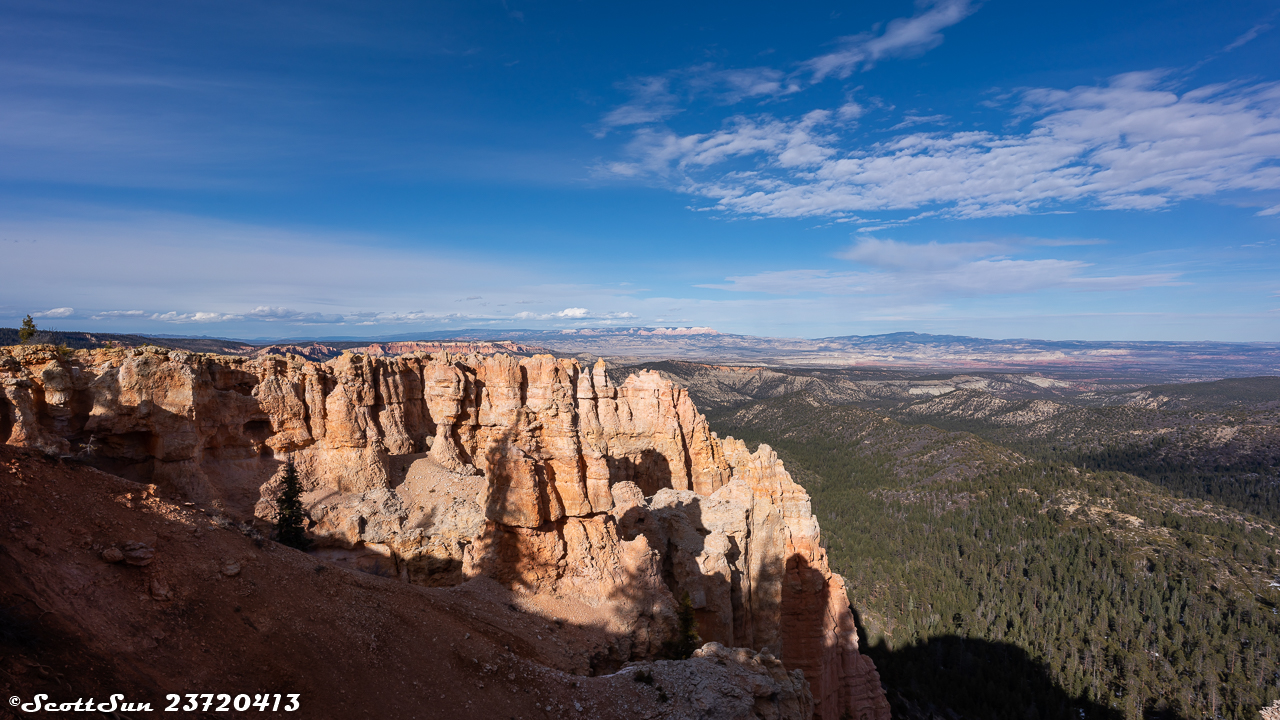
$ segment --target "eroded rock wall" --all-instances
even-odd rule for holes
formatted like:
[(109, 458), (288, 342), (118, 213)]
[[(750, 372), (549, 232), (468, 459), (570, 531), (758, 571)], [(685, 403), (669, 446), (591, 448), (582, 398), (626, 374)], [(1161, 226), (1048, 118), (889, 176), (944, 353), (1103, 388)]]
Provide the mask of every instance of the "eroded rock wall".
[(294, 356), (247, 359), (144, 348), (59, 353), (49, 346), (0, 349), (0, 435), (7, 443), (82, 457), (116, 474), (165, 486), (234, 515), (270, 520), (282, 462), (292, 457), (308, 487), (309, 529), (323, 547), (360, 549), (375, 568), (424, 584), (447, 584), (483, 574), (521, 592), (568, 598), (606, 609), (606, 630), (620, 638), (601, 665), (657, 657), (674, 631), (677, 599), (688, 593), (704, 640), (766, 652), (805, 674), (812, 691), (815, 718), (888, 720), (888, 707), (871, 661), (860, 654), (842, 579), (830, 572), (807, 496), (766, 445), (751, 454), (742, 442), (715, 437), (683, 389), (648, 371), (611, 385), (601, 362), (588, 369), (566, 358), (419, 354), (380, 358), (349, 354), (320, 364)]

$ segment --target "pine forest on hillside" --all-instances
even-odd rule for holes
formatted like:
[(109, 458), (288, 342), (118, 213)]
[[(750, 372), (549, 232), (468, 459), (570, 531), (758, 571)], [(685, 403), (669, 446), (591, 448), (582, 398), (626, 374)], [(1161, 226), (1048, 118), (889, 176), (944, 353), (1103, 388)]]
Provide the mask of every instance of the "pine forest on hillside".
[[(1148, 479), (1122, 470), (1142, 471), (1138, 462), (1086, 462), (1087, 441), (1068, 445), (983, 421), (965, 421), (981, 434), (937, 428), (927, 416), (905, 412), (910, 403), (833, 403), (832, 390), (810, 386), (793, 392), (753, 390), (761, 399), (731, 398), (686, 372), (669, 374), (687, 384), (718, 433), (772, 446), (810, 494), (834, 568), (845, 576), (866, 646), (878, 667), (898, 717), (1082, 718), (1256, 718), (1260, 708), (1280, 698), (1280, 541), (1270, 505), (1247, 511), (1260, 488), (1274, 493), (1274, 467), (1250, 458), (1253, 477), (1221, 456), (1212, 464)], [(1212, 476), (1226, 492), (1196, 492), (1184, 478)], [(961, 422), (943, 417), (936, 425), (954, 427)]]

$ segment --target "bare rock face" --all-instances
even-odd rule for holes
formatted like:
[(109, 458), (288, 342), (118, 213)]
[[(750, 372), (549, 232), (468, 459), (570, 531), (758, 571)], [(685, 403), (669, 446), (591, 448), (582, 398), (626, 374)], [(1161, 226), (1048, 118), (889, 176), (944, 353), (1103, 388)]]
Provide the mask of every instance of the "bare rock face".
[(823, 719), (887, 720), (890, 712), (871, 661), (860, 653), (842, 577), (830, 572), (808, 497), (766, 445), (751, 454), (742, 442), (715, 437), (683, 389), (648, 371), (611, 385), (602, 362), (591, 368), (545, 355), (527, 358), (420, 353), (376, 358), (348, 353), (322, 364), (293, 356), (247, 359), (144, 348), (80, 351), (66, 357), (47, 346), (0, 348), (0, 435), (7, 443), (82, 457), (111, 472), (155, 485), (238, 518), (271, 522), (284, 459), (292, 458), (307, 489), (304, 498), (317, 551), (371, 571), (429, 585), (452, 585), (477, 576), (491, 577), (514, 592), (568, 600), (603, 610), (607, 632), (617, 638), (609, 663), (658, 658), (675, 629), (677, 600), (688, 593), (710, 654), (748, 647), (779, 663), (774, 685), (786, 685), (786, 669), (802, 671), (811, 693), (793, 707)]

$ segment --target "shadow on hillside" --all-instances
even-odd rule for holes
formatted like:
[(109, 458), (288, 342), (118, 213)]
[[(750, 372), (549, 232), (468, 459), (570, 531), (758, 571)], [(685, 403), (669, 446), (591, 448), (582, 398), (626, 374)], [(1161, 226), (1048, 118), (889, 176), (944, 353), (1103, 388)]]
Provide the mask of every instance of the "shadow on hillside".
[[(915, 720), (931, 719), (980, 718), (1019, 720), (1120, 720), (1125, 717), (1119, 697), (1114, 708), (1086, 698), (1082, 692), (1075, 694), (1055, 684), (1048, 668), (1032, 659), (1025, 650), (1012, 644), (952, 635), (936, 637), (905, 647), (891, 650), (884, 642), (867, 644), (859, 617), (860, 647), (874, 661), (896, 718)], [(1179, 720), (1183, 717), (1162, 698), (1152, 698), (1143, 703), (1142, 717), (1146, 720)]]

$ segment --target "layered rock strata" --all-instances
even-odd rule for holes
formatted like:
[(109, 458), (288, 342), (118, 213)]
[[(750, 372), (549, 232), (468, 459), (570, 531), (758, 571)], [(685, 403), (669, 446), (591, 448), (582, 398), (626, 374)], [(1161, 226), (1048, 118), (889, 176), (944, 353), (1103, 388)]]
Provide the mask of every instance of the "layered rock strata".
[(628, 661), (659, 657), (674, 631), (678, 598), (689, 595), (703, 640), (760, 651), (803, 673), (812, 690), (815, 718), (887, 720), (889, 712), (872, 662), (860, 653), (842, 578), (830, 572), (808, 497), (766, 445), (751, 454), (742, 442), (716, 437), (682, 389), (647, 371), (614, 386), (600, 363), (588, 369), (568, 359), (414, 353), (385, 359), (349, 354), (321, 364), (293, 356), (249, 359), (142, 348), (61, 353), (47, 346), (0, 349), (0, 439), (60, 455), (78, 455), (110, 472), (172, 489), (233, 516), (270, 520), (282, 462), (292, 457), (307, 486), (307, 507), (321, 552), (352, 553), (368, 568), (425, 584), (452, 584), (483, 574), (519, 592), (571, 598), (603, 609), (603, 629), (618, 640), (584, 671), (601, 671)]

